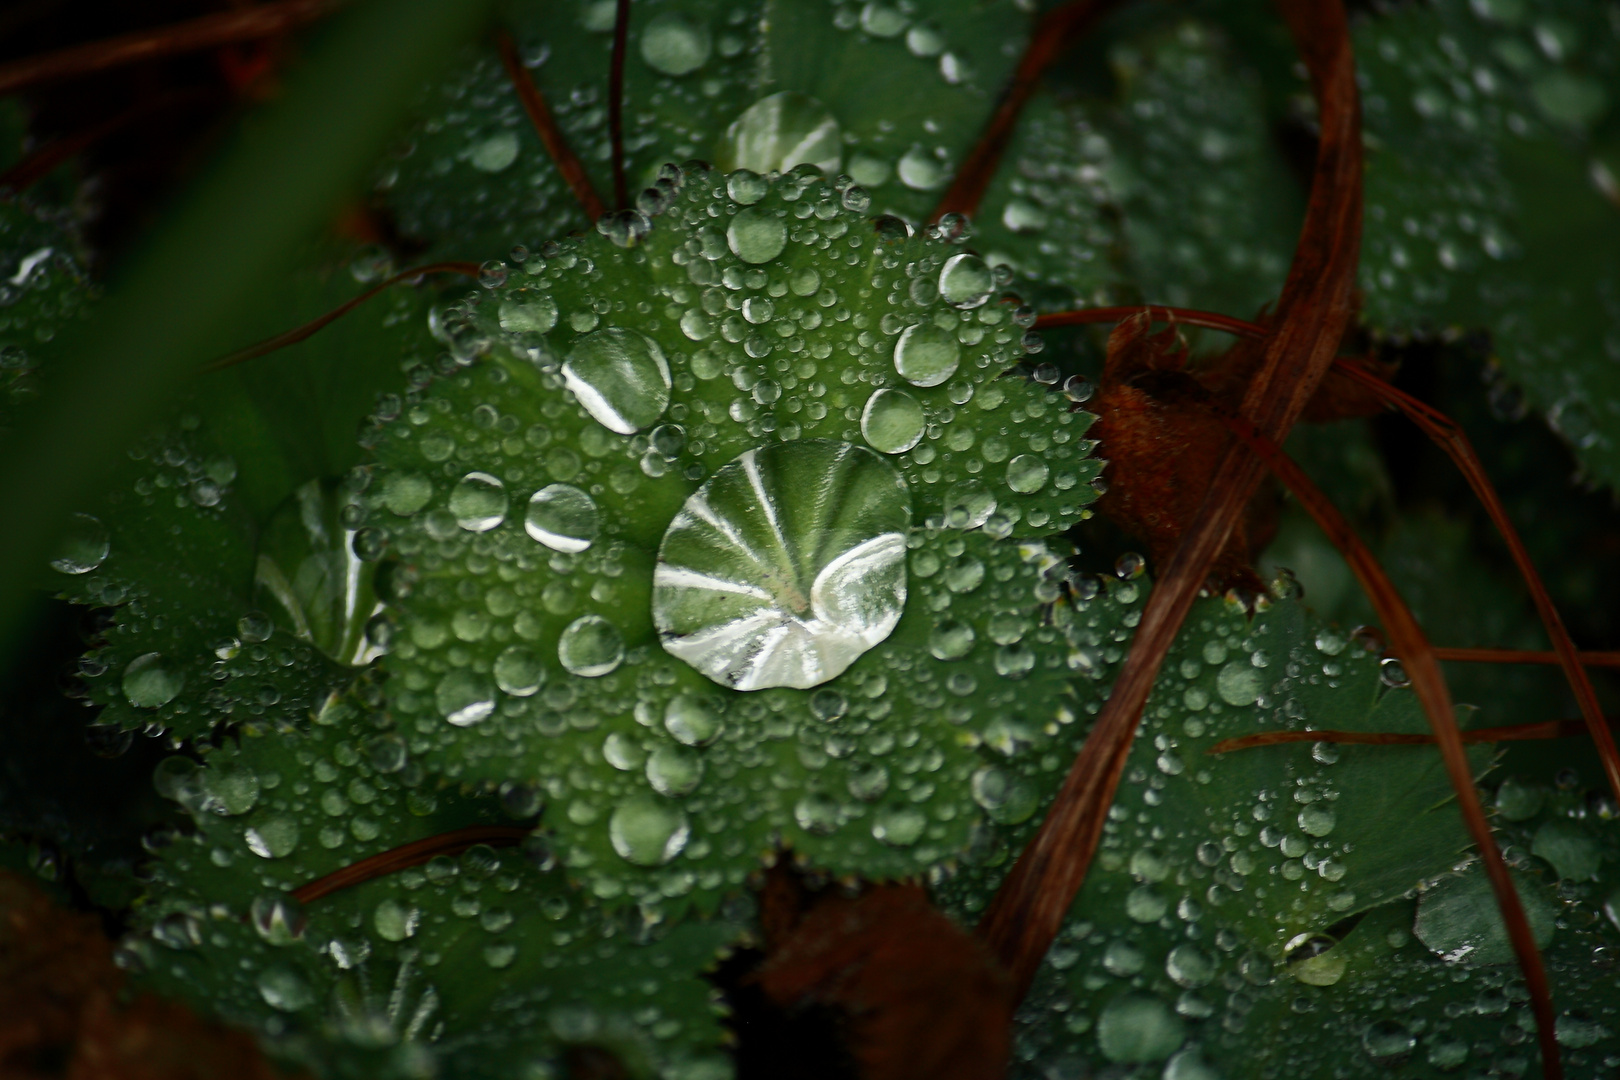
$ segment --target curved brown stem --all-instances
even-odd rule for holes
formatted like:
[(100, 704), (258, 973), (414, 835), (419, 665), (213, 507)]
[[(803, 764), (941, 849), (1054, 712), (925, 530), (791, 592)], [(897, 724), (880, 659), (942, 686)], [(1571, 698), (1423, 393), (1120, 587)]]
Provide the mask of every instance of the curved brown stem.
[(1265, 461), (1345, 557), (1380, 619), (1424, 708), (1456, 796), (1460, 812), (1479, 853), (1531, 999), (1546, 1080), (1562, 1080), (1549, 980), (1523, 907), (1479, 801), (1462, 735), (1456, 724), (1452, 699), (1438, 660), (1418, 622), (1370, 550), (1305, 473), (1276, 444), (1243, 418), (1222, 416), (1231, 431)]
[(523, 64), (514, 41), (508, 31), (502, 30), (496, 34), (496, 47), (504, 68), (533, 127), (554, 164), (590, 220), (594, 222), (606, 212), (606, 208), (593, 186), (583, 164), (568, 144), (527, 68)]
[[(1038, 832), (1027, 845), (981, 919), (977, 931), (1007, 968), (1018, 994), (1025, 994), (1084, 880), (1133, 741), (1142, 711), (1164, 658), (1232, 530), (1263, 477), (1264, 465), (1241, 445), (1231, 444), (1222, 456), (1208, 494), (1148, 600), (1134, 640), (1110, 696)], [(1272, 440), (1284, 439), (1329, 367), (1349, 321), (1360, 239), (1362, 177), (1360, 115), (1350, 40), (1343, 5), (1337, 0), (1281, 0), (1282, 11), (1309, 69), (1321, 119), (1316, 167), (1305, 221), (1261, 364), (1243, 400), (1243, 412)]]
[(1034, 329), (1041, 330), (1068, 326), (1119, 322), (1145, 311), (1154, 322), (1171, 322), (1221, 331), (1243, 337), (1262, 339), (1269, 334), (1267, 328), (1251, 322), (1214, 312), (1154, 305), (1087, 308), (1039, 315)]
[(79, 76), (146, 60), (157, 59), (273, 36), (315, 21), (340, 7), (343, 0), (281, 0), (209, 15), (161, 27), (76, 46), (0, 66), (0, 94), (8, 94), (38, 84)]
[(935, 208), (931, 220), (937, 220), (947, 213), (975, 214), (1009, 144), (1021, 111), (1037, 87), (1044, 72), (1059, 55), (1079, 40), (1119, 0), (1070, 0), (1041, 17), (1032, 30), (1028, 45), (985, 130)]
[(1612, 792), (1620, 799), (1620, 752), (1606, 723), (1593, 687), (1560, 615), (1465, 432), (1449, 417), (1396, 388), (1358, 364), (1347, 361), (1337, 361), (1336, 368), (1376, 394), (1381, 400), (1402, 412), (1453, 460), (1478, 498), (1507, 547), (1529, 591), (1595, 743)]
[(624, 157), (623, 115), (625, 65), (630, 14), (630, 0), (617, 0), (611, 64), (608, 112), (615, 200), (618, 208), (623, 209), (629, 207), (629, 200)]
[(200, 369), (204, 373), (215, 372), (270, 353), (305, 340), (329, 324), (394, 284), (432, 273), (454, 273), (476, 277), (480, 272), (477, 264), (462, 262), (445, 262), (414, 268), (397, 273), (334, 309), (300, 326), (217, 359)]
[[(1380, 733), (1329, 730), (1273, 731), (1226, 739), (1204, 750), (1207, 755), (1218, 755), (1245, 749), (1300, 742), (1371, 745), (1435, 745), (1438, 739), (1432, 734)], [(1461, 742), (1468, 744), (1538, 740), (1570, 737), (1587, 733), (1584, 721), (1556, 721), (1460, 731)]]
[[(1561, 666), (1564, 662), (1563, 656), (1557, 652), (1486, 648), (1454, 648), (1436, 647), (1434, 651), (1438, 659), (1446, 661)], [(1575, 655), (1578, 662), (1585, 667), (1620, 667), (1620, 651), (1577, 651)]]
[(299, 902), (307, 904), (337, 891), (420, 864), (440, 855), (456, 855), (478, 844), (498, 847), (519, 845), (533, 830), (516, 826), (471, 826), (409, 843), (374, 855), (298, 887), (289, 894)]

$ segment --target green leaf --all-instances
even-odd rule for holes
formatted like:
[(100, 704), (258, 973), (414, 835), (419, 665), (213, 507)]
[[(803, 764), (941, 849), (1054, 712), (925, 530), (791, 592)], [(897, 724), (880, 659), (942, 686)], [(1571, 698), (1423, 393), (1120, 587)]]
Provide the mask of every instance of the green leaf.
[[(327, 1076), (344, 1074), (364, 1064), (399, 1075), (506, 1076), (553, 1067), (569, 1046), (596, 1046), (615, 1054), (635, 1076), (724, 1073), (719, 1028), (701, 972), (740, 928), (726, 920), (664, 924), (608, 914), (566, 885), (541, 836), (521, 850), (477, 846), (301, 904), (286, 895), (298, 886), (383, 851), (459, 828), (512, 824), (496, 799), (469, 799), (427, 777), (399, 735), (362, 723), (358, 699), (333, 706), (309, 732), (249, 736), (208, 753), (201, 768), (190, 758), (170, 757), (158, 768), (158, 789), (189, 810), (197, 830), (161, 851), (135, 935), (125, 940), (126, 963), (144, 969), (143, 984), (260, 1031), (281, 1052)], [(510, 812), (530, 818), (541, 804), (533, 791), (515, 790), (503, 800)]]

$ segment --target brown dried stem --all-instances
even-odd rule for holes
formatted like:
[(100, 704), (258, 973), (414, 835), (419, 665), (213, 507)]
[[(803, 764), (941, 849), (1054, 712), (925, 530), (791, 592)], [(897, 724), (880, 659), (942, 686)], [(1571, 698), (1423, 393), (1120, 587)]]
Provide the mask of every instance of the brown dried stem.
[[(1141, 715), (1162, 661), (1205, 581), (1210, 568), (1263, 476), (1264, 465), (1235, 442), (1223, 454), (1208, 494), (1147, 603), (1131, 649), (1091, 733), (1040, 828), (1009, 873), (978, 926), (978, 932), (1007, 967), (1020, 996), (1026, 991), (1082, 884), (1095, 851)], [(1272, 440), (1284, 438), (1327, 371), (1351, 317), (1351, 298), (1359, 249), (1362, 181), (1360, 117), (1351, 47), (1343, 7), (1339, 0), (1281, 0), (1281, 9), (1309, 69), (1321, 119), (1316, 167), (1306, 217), (1261, 366), (1245, 395), (1241, 410)]]
[[(1259, 747), (1300, 742), (1372, 745), (1435, 745), (1438, 739), (1432, 734), (1385, 733), (1326, 730), (1272, 731), (1226, 739), (1206, 749), (1205, 754), (1216, 755)], [(1461, 741), (1466, 744), (1537, 740), (1571, 737), (1587, 733), (1584, 720), (1555, 721), (1460, 731)]]
[(1272, 441), (1241, 417), (1223, 417), (1232, 431), (1272, 469), (1346, 559), (1378, 615), (1429, 720), (1467, 829), (1478, 849), (1532, 1001), (1546, 1080), (1561, 1080), (1563, 1074), (1557, 1047), (1549, 979), (1518, 895), (1481, 806), (1464, 745), (1465, 740), (1456, 723), (1452, 699), (1437, 657), (1414, 616), (1370, 550), (1307, 475)]
[(1082, 309), (1040, 315), (1035, 324), (1036, 331), (1067, 326), (1118, 322), (1145, 311), (1154, 322), (1171, 322), (1221, 331), (1243, 337), (1262, 339), (1270, 333), (1266, 328), (1257, 324), (1215, 312), (1155, 305), (1133, 305)]
[(399, 272), (330, 311), (302, 325), (255, 344), (228, 354), (204, 366), (201, 371), (208, 374), (270, 353), (305, 340), (329, 324), (394, 284), (432, 273), (454, 273), (476, 277), (480, 272), (477, 264), (465, 262), (445, 262), (422, 266)]
[(1118, 0), (1070, 0), (1042, 16), (1032, 31), (1026, 50), (989, 123), (935, 209), (931, 220), (937, 220), (947, 213), (975, 214), (1010, 142), (1021, 111), (1037, 87), (1044, 72), (1059, 55), (1078, 41)]
[(1335, 367), (1403, 413), (1452, 459), (1485, 509), (1507, 547), (1529, 591), (1598, 750), (1612, 792), (1620, 799), (1620, 752), (1605, 721), (1593, 687), (1561, 617), (1465, 432), (1451, 418), (1397, 389), (1356, 363), (1340, 360)]
[(568, 144), (527, 68), (523, 64), (515, 43), (508, 31), (502, 30), (496, 34), (496, 46), (506, 72), (532, 125), (554, 164), (590, 220), (594, 222), (606, 212), (606, 208), (593, 186), (583, 164)]
[(158, 59), (273, 36), (314, 22), (341, 6), (342, 0), (282, 0), (199, 17), (195, 19), (76, 46), (0, 66), (0, 94), (8, 94), (38, 84), (75, 77), (146, 60)]
[(426, 862), (440, 855), (453, 856), (479, 844), (497, 847), (517, 845), (532, 833), (532, 829), (519, 826), (472, 826), (415, 841), (374, 855), (298, 887), (289, 894), (301, 903), (307, 904), (340, 890)]

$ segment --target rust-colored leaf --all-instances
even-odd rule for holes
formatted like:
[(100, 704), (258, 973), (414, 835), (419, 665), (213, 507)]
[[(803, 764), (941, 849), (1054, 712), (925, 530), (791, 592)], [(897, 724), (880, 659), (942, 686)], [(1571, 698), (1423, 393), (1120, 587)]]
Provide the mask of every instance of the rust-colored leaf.
[(240, 1080), (272, 1080), (283, 1075), (271, 1067), (250, 1035), (201, 1019), (182, 1005), (145, 996), (126, 1004), (121, 1001), (123, 974), (112, 964), (112, 947), (95, 915), (61, 910), (31, 880), (0, 870), (0, 1075), (10, 1080), (213, 1080), (227, 1076)]
[[(1168, 649), (1262, 477), (1264, 466), (1242, 446), (1230, 445), (1222, 453), (1208, 492), (1149, 598), (1133, 644), (1111, 694), (1047, 816), (989, 906), (977, 930), (1010, 972), (1019, 995), (1026, 991), (1084, 879), (1127, 758), (1141, 712)], [(1350, 318), (1360, 236), (1362, 173), (1360, 117), (1351, 47), (1343, 5), (1335, 0), (1281, 0), (1282, 11), (1310, 73), (1320, 119), (1320, 139), (1306, 220), (1260, 363), (1239, 410), (1272, 440), (1282, 439), (1304, 409), (1332, 361)]]
[(783, 861), (769, 873), (761, 897), (761, 920), (766, 936), (766, 958), (751, 978), (780, 1009), (831, 1008), (842, 1018), (846, 1044), (865, 1080), (992, 1080), (1004, 1075), (1013, 1003), (1009, 983), (985, 947), (932, 906), (922, 885), (907, 883), (876, 884), (857, 892), (834, 885), (811, 891)]

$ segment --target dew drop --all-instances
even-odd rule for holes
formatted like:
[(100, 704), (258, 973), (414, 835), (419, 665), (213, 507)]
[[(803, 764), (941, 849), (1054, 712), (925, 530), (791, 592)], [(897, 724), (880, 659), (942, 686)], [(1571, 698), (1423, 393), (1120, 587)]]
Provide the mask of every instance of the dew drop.
[(545, 334), (554, 328), (558, 320), (558, 306), (552, 297), (527, 288), (516, 289), (499, 307), (499, 322), (502, 329), (511, 333), (528, 333)]
[(1113, 1000), (1103, 1008), (1097, 1020), (1097, 1044), (1104, 1056), (1116, 1063), (1137, 1063), (1165, 1060), (1180, 1047), (1184, 1037), (1184, 1022), (1167, 1006), (1156, 998), (1139, 994), (1127, 994)]
[(280, 892), (258, 896), (254, 899), (250, 907), (250, 920), (255, 930), (262, 939), (273, 946), (285, 946), (303, 939), (307, 926), (307, 918), (302, 905), (290, 895)]
[(266, 968), (259, 973), (256, 982), (257, 988), (264, 1002), (277, 1010), (285, 1012), (295, 1012), (310, 1006), (315, 1000), (314, 992), (303, 978), (292, 970), (278, 965)]
[(876, 814), (871, 830), (874, 838), (887, 845), (894, 847), (908, 847), (917, 843), (922, 837), (926, 824), (926, 818), (921, 810), (911, 806), (886, 806)]
[(694, 695), (682, 694), (672, 698), (665, 708), (664, 717), (664, 727), (677, 741), (689, 746), (704, 746), (714, 741), (724, 728), (715, 702)]
[(167, 704), (179, 694), (184, 684), (184, 673), (170, 665), (160, 653), (149, 652), (136, 657), (127, 665), (122, 678), (122, 691), (130, 705), (140, 708), (154, 708)]
[(985, 524), (997, 508), (997, 501), (988, 487), (979, 480), (967, 480), (952, 486), (947, 492), (944, 501), (944, 523), (948, 528), (966, 530), (978, 528)]
[(520, 149), (519, 137), (515, 131), (502, 131), (472, 145), (467, 152), (467, 160), (477, 171), (494, 174), (503, 171), (517, 159)]
[(475, 471), (465, 475), (453, 488), (448, 501), (448, 507), (461, 528), (473, 532), (485, 532), (497, 527), (504, 521), (509, 503), (503, 481), (489, 474)]
[(1006, 476), (1008, 486), (1014, 491), (1023, 494), (1030, 494), (1040, 491), (1049, 478), (1050, 468), (1042, 459), (1034, 455), (1024, 454), (1012, 458), (1007, 465)]
[(558, 658), (563, 667), (572, 674), (584, 677), (599, 677), (614, 671), (622, 662), (625, 652), (623, 637), (616, 625), (601, 616), (591, 614), (575, 619), (563, 632), (558, 641)]
[(1336, 817), (1333, 811), (1320, 803), (1313, 803), (1301, 810), (1298, 816), (1298, 822), (1301, 829), (1311, 836), (1322, 837), (1329, 835), (1336, 825)]
[(703, 760), (691, 750), (684, 747), (664, 745), (655, 750), (647, 760), (645, 774), (650, 786), (661, 795), (672, 797), (682, 797), (689, 794), (699, 786), (703, 771)]
[(900, 454), (912, 449), (921, 441), (926, 427), (924, 411), (920, 403), (910, 395), (895, 389), (878, 389), (868, 399), (861, 416), (861, 431), (868, 444), (878, 451), (887, 454)]
[(50, 561), (51, 568), (65, 574), (76, 575), (88, 573), (98, 568), (106, 558), (110, 549), (109, 532), (98, 519), (88, 514), (76, 513), (70, 519), (66, 531), (58, 542), (55, 555)]
[(809, 688), (835, 677), (894, 630), (906, 598), (906, 538), (911, 515), (905, 483), (892, 467), (871, 451), (848, 444), (816, 440), (774, 445), (750, 451), (718, 470), (686, 503), (663, 536), (654, 577), (653, 618), (665, 649), (717, 683), (742, 691), (782, 686)]
[(944, 163), (931, 151), (920, 145), (912, 145), (901, 157), (895, 169), (903, 185), (918, 191), (930, 191), (942, 186), (948, 177), (948, 171)]
[(770, 95), (753, 104), (728, 126), (718, 146), (717, 162), (723, 170), (748, 169), (760, 174), (772, 172), (787, 173), (799, 164), (808, 163), (830, 176), (838, 172), (842, 153), (842, 136), (838, 122), (821, 103), (805, 95), (789, 91)]
[(279, 816), (269, 818), (257, 825), (244, 830), (244, 839), (250, 850), (261, 858), (270, 859), (281, 858), (291, 854), (297, 849), (300, 837), (300, 832), (297, 822), (290, 817)]
[(837, 830), (842, 821), (839, 803), (830, 797), (819, 793), (805, 796), (796, 803), (794, 809), (794, 817), (797, 824), (806, 831), (816, 835), (827, 835)]
[(577, 340), (562, 367), (566, 385), (592, 417), (609, 430), (628, 435), (655, 424), (669, 406), (671, 381), (668, 365), (663, 352), (654, 340), (632, 330), (610, 327), (583, 335)]
[(1028, 820), (1039, 806), (1039, 795), (1035, 788), (1007, 770), (996, 766), (984, 766), (974, 772), (971, 782), (972, 798), (994, 822), (1005, 825), (1017, 824)]
[(577, 553), (590, 547), (601, 532), (601, 515), (597, 504), (585, 491), (568, 484), (551, 484), (535, 492), (530, 498), (524, 522), (525, 531), (532, 539), (556, 551), (567, 553)]
[(1261, 674), (1245, 658), (1226, 663), (1217, 674), (1217, 692), (1224, 702), (1233, 706), (1250, 706), (1259, 698), (1262, 687)]
[(967, 655), (971, 650), (975, 641), (975, 634), (971, 626), (964, 622), (953, 620), (948, 620), (935, 626), (929, 636), (929, 652), (939, 660), (957, 660)]
[(707, 62), (712, 52), (712, 37), (707, 26), (672, 12), (667, 12), (650, 19), (641, 33), (640, 51), (643, 60), (656, 71), (670, 76), (682, 76), (697, 70)]
[[(732, 200), (743, 206), (750, 206), (760, 201), (769, 191), (769, 182), (763, 177), (747, 168), (741, 168), (731, 174), (726, 180), (727, 192)], [(712, 257), (718, 257), (719, 252), (717, 247)]]
[(421, 911), (391, 896), (380, 901), (373, 911), (372, 923), (378, 935), (386, 941), (396, 942), (404, 940), (414, 935), (421, 919)]
[(1214, 959), (1195, 945), (1184, 942), (1171, 949), (1166, 959), (1166, 973), (1177, 985), (1190, 989), (1202, 986), (1210, 982), (1215, 976), (1217, 968)]
[(908, 327), (901, 335), (895, 347), (894, 364), (896, 371), (911, 384), (920, 387), (930, 387), (942, 384), (957, 371), (960, 361), (960, 345), (953, 334), (932, 323), (920, 323)]
[(529, 647), (521, 645), (512, 645), (503, 650), (497, 657), (493, 665), (492, 671), (497, 687), (504, 693), (518, 697), (533, 696), (545, 682), (546, 670), (539, 656)]
[(939, 275), (938, 287), (941, 298), (958, 309), (971, 309), (979, 307), (988, 300), (995, 287), (994, 276), (988, 264), (979, 256), (969, 253), (960, 253), (947, 259)]
[(493, 688), (485, 677), (467, 669), (458, 668), (449, 672), (441, 678), (435, 692), (435, 700), (440, 714), (452, 725), (466, 727), (477, 724), (485, 719), (494, 711), (495, 704)]
[(1391, 1059), (1408, 1053), (1416, 1046), (1416, 1039), (1409, 1029), (1399, 1022), (1385, 1019), (1370, 1024), (1363, 1032), (1362, 1043), (1369, 1056), (1377, 1060)]
[(746, 263), (763, 264), (774, 260), (784, 250), (787, 235), (784, 220), (771, 211), (750, 206), (738, 212), (727, 228), (727, 243), (733, 254)]
[(648, 867), (664, 865), (676, 857), (685, 846), (690, 834), (690, 827), (685, 815), (676, 806), (645, 796), (633, 796), (615, 809), (609, 821), (609, 837), (616, 854), (633, 865)]

